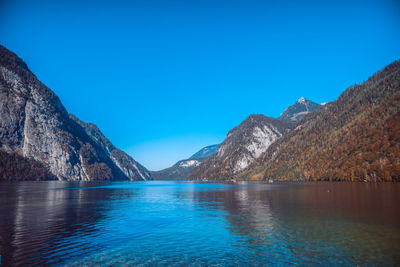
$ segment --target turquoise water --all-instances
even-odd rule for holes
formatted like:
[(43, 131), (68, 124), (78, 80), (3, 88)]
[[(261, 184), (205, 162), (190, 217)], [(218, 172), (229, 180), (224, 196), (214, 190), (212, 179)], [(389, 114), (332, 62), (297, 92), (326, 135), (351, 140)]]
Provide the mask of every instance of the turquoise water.
[(400, 187), (396, 184), (338, 183), (300, 184), (235, 184), (155, 181), (118, 183), (106, 182), (38, 182), (0, 183), (0, 251), (4, 265), (44, 265), (51, 264), (72, 266), (143, 265), (235, 266), (252, 265), (398, 265), (400, 260)]

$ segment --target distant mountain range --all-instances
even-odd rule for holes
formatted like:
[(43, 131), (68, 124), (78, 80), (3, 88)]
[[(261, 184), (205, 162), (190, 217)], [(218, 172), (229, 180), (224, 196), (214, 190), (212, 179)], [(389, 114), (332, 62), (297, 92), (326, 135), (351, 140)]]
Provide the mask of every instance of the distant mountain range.
[(53, 92), (37, 79), (25, 63), (19, 57), (0, 45), (0, 180), (42, 180), (47, 179), (70, 180), (146, 180), (151, 178), (150, 172), (125, 153), (114, 146), (101, 132), (94, 124), (84, 123), (74, 116), (68, 113), (57, 96)]
[(182, 180), (186, 179), (191, 170), (197, 166), (203, 161), (215, 154), (217, 150), (219, 145), (217, 144), (215, 145), (211, 145), (203, 148), (191, 156), (190, 158), (178, 161), (177, 163), (170, 167), (159, 171), (152, 171), (151, 174), (153, 179), (160, 180)]

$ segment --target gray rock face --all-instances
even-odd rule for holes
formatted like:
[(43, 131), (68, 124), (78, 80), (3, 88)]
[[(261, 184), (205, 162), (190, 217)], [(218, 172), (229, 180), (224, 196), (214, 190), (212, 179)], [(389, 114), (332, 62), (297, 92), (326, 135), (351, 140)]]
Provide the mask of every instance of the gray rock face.
[(61, 180), (113, 180), (117, 179), (126, 180), (142, 180), (151, 178), (149, 172), (126, 154), (114, 147), (108, 139), (104, 137), (96, 126), (79, 121), (76, 117), (70, 116), (57, 96), (52, 91), (39, 81), (22, 60), (1, 45), (0, 47), (0, 150), (9, 153), (13, 153), (28, 159), (36, 161), (47, 168), (49, 172)]
[(137, 162), (131, 157), (116, 147), (104, 136), (96, 125), (91, 123), (87, 123), (83, 122), (73, 115), (69, 114), (70, 118), (80, 125), (84, 129), (86, 133), (95, 143), (99, 145), (101, 149), (105, 151), (106, 153), (118, 168), (131, 180), (147, 180), (151, 179), (151, 175), (149, 171)]
[(188, 176), (189, 179), (226, 179), (243, 170), (258, 158), (274, 142), (290, 131), (292, 125), (284, 121), (260, 115), (251, 115), (239, 125), (228, 132), (227, 136), (214, 155), (194, 168)]

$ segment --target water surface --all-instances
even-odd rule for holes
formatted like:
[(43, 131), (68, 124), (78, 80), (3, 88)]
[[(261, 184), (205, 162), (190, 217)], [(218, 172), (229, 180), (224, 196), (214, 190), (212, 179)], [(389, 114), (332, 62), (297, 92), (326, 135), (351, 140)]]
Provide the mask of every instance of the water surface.
[(127, 265), (189, 265), (193, 266), (216, 265), (266, 265), (271, 264), (328, 265), (395, 265), (400, 263), (400, 186), (396, 184), (340, 183), (290, 184), (231, 184), (180, 182), (154, 182), (119, 183), (105, 182), (36, 182), (0, 183), (0, 250), (3, 265), (43, 265), (52, 264), (72, 266)]

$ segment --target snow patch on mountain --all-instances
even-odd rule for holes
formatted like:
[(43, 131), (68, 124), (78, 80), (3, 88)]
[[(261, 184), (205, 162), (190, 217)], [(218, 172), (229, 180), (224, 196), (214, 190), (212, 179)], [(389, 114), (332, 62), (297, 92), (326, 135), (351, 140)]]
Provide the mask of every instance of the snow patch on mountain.
[(208, 159), (210, 157), (215, 154), (219, 145), (215, 144), (216, 145), (211, 145), (203, 148), (198, 151), (190, 157), (190, 158), (178, 161), (177, 163), (170, 167), (159, 171), (155, 171), (151, 172), (153, 178), (163, 180), (179, 180), (186, 179), (190, 171), (194, 168), (200, 165), (203, 161)]
[(308, 100), (304, 97), (301, 97), (297, 102), (297, 103), (306, 104), (306, 100)]
[(180, 162), (179, 166), (182, 167), (186, 167), (184, 168), (196, 166), (200, 164), (201, 163), (197, 160), (188, 160)]

